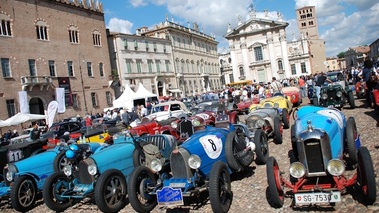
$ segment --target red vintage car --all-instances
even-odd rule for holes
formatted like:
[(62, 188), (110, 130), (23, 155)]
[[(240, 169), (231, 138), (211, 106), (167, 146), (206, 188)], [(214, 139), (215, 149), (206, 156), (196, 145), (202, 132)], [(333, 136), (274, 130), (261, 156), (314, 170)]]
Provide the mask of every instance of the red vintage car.
[(358, 99), (362, 99), (365, 98), (365, 91), (367, 88), (366, 83), (364, 81), (360, 82), (362, 81), (358, 81), (355, 86), (356, 95)]
[(173, 122), (178, 123), (180, 120), (180, 118), (174, 117), (169, 118), (165, 120), (159, 121), (153, 118), (151, 120), (145, 117), (140, 121), (142, 122), (137, 122), (137, 125), (131, 128), (131, 130), (135, 130), (138, 136), (150, 135), (161, 134), (168, 134), (172, 135), (176, 138), (178, 139), (179, 138), (179, 134), (176, 129), (176, 128), (173, 123)]
[(283, 87), (282, 89), (282, 93), (290, 98), (291, 101), (294, 106), (299, 106), (302, 102), (302, 98), (301, 93), (299, 88), (295, 87)]
[(260, 99), (259, 96), (260, 95), (252, 95), (251, 99), (241, 102), (237, 104), (236, 103), (238, 110), (242, 111), (240, 112), (245, 112), (247, 115), (249, 112), (250, 106), (253, 104), (259, 104)]

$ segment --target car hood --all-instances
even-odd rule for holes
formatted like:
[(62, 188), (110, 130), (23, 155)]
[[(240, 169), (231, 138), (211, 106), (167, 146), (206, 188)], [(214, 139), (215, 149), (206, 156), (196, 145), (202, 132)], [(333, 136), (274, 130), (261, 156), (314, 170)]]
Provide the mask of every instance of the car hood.
[(38, 175), (43, 174), (51, 174), (53, 171), (53, 162), (55, 158), (59, 153), (61, 151), (59, 151), (55, 149), (51, 149), (44, 152), (27, 158), (17, 162), (12, 163), (17, 167), (18, 173), (22, 173), (27, 172), (29, 173)]

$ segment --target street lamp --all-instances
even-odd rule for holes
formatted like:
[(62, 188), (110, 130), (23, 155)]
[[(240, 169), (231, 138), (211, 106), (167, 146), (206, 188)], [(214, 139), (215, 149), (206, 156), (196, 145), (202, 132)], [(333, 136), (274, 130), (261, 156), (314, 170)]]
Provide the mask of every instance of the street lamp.
[(84, 57), (80, 51), (79, 56), (79, 68), (81, 80), (81, 84), (82, 90), (84, 101), (85, 112), (86, 116), (88, 114), (88, 110), (86, 100), (86, 96), (84, 88), (84, 83), (82, 73), (81, 65), (80, 56), (82, 56), (83, 57), (83, 61), (85, 62), (85, 58)]

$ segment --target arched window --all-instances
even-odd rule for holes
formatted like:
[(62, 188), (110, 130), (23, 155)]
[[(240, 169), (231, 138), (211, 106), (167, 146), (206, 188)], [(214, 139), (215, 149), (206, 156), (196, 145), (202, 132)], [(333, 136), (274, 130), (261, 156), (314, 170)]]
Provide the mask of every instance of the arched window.
[(48, 40), (48, 26), (44, 21), (40, 20), (38, 21), (37, 21), (35, 25), (36, 29), (37, 39), (40, 40)]
[(3, 36), (12, 36), (11, 25), (11, 20), (8, 16), (4, 14), (0, 14), (0, 22), (1, 20), (0, 27), (0, 35)]
[(278, 66), (279, 70), (283, 70), (283, 65), (282, 60), (278, 60)]
[(70, 42), (73, 43), (79, 43), (78, 30), (79, 29), (75, 26), (71, 25), (68, 29)]
[(92, 34), (93, 36), (93, 42), (94, 46), (101, 46), (101, 35), (99, 31), (98, 30), (94, 30)]
[(240, 68), (239, 66), (240, 76), (245, 76), (243, 67), (241, 66)]

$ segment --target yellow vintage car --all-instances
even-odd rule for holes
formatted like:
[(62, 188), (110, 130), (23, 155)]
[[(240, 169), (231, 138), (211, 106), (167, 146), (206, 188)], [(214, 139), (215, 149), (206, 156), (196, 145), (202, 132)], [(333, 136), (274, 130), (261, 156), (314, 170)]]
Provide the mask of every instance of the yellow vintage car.
[(291, 98), (281, 93), (274, 93), (272, 97), (264, 99), (259, 102), (259, 104), (252, 104), (250, 107), (250, 112), (258, 108), (269, 108), (267, 107), (277, 108), (281, 117), (283, 124), (283, 128), (288, 129), (290, 126), (289, 122), (290, 120), (290, 114), (292, 111), (293, 105), (291, 101)]

